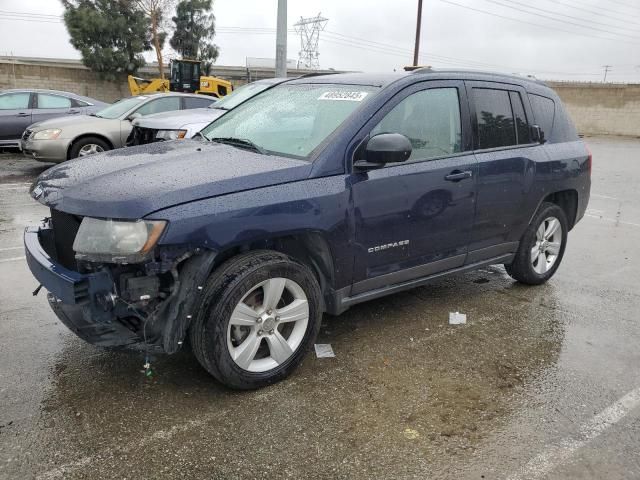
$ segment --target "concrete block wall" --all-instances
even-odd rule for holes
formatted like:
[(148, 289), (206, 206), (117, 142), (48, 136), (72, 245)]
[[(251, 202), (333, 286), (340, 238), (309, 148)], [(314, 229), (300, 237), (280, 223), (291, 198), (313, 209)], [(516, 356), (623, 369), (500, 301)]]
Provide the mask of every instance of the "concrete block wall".
[(19, 64), (0, 63), (0, 89), (9, 88), (40, 88), (67, 91), (108, 102), (112, 102), (124, 96), (130, 96), (125, 77), (117, 81), (104, 81), (95, 73), (83, 67), (76, 66)]
[(591, 135), (606, 134), (632, 136), (640, 137), (640, 84), (634, 84), (557, 83), (556, 83), (547, 82), (558, 94), (567, 108), (580, 133)]
[[(89, 70), (77, 60), (15, 57), (0, 57), (0, 89), (13, 88), (39, 88), (60, 90), (72, 92), (108, 102), (112, 102), (120, 98), (130, 96), (126, 75), (113, 81), (104, 81), (100, 75)], [(229, 81), (235, 86), (243, 85), (249, 76), (253, 80), (274, 77), (274, 69), (264, 68), (248, 70), (244, 67), (236, 66), (222, 66), (216, 65), (213, 74)], [(150, 65), (140, 69), (139, 76), (145, 78), (153, 78), (158, 76), (157, 67)], [(312, 71), (300, 69), (288, 71), (290, 77), (301, 75)]]

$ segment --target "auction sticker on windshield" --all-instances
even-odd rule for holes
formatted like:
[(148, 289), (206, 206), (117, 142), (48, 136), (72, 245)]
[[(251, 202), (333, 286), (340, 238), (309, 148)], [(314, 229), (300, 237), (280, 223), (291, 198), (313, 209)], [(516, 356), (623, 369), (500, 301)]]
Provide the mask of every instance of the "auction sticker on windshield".
[(325, 92), (317, 99), (319, 100), (324, 100), (347, 101), (362, 101), (366, 96), (369, 92), (355, 91), (331, 91)]

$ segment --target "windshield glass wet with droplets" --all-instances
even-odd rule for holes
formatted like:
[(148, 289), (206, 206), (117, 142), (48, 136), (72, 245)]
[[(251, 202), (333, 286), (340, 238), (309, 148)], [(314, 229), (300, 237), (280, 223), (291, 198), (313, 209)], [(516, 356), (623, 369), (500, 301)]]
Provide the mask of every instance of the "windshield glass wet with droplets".
[(310, 84), (293, 84), (279, 86), (263, 93), (248, 101), (216, 120), (201, 132), (207, 138), (234, 138), (245, 139), (271, 153), (302, 158), (308, 157), (326, 138), (340, 126), (351, 113), (371, 98), (378, 88), (370, 86), (354, 85)]

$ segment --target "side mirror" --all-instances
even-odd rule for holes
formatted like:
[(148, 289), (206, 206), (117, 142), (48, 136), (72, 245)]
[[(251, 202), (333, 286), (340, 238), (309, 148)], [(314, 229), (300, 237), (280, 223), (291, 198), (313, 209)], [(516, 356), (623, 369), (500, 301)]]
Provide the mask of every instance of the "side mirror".
[(537, 142), (541, 144), (545, 143), (547, 141), (544, 137), (544, 133), (540, 127), (539, 125), (533, 125), (529, 128), (531, 128), (531, 137), (533, 142)]
[(383, 166), (387, 163), (394, 163), (403, 162), (410, 158), (412, 150), (411, 143), (407, 137), (398, 133), (383, 133), (370, 138), (367, 143), (364, 152), (364, 159), (359, 160), (354, 163), (355, 166), (361, 168), (379, 168)]
[(139, 118), (142, 118), (142, 115), (139, 113), (132, 113), (132, 114), (128, 116), (128, 120), (131, 121), (135, 120)]

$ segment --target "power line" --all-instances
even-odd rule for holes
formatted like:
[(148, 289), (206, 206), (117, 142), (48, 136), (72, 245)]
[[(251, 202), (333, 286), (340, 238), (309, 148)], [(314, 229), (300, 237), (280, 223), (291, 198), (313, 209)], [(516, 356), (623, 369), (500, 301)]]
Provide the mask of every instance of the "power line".
[[(598, 28), (564, 20), (560, 20), (544, 14), (532, 12), (495, 0), (484, 0), (484, 1), (531, 15), (536, 16), (554, 21), (576, 26), (582, 28), (584, 28), (614, 35), (622, 36), (637, 40), (640, 40), (640, 37)], [(512, 0), (509, 3), (523, 5), (527, 8), (534, 8), (539, 11), (550, 12), (547, 10), (543, 10), (536, 7), (529, 7), (525, 4)], [(575, 19), (577, 18), (566, 15), (561, 15), (563, 16)], [(558, 16), (562, 14), (554, 14)]]
[[(573, 9), (590, 13), (603, 17), (609, 18), (623, 23), (627, 23), (636, 25), (640, 25), (640, 22), (628, 20), (628, 18), (637, 18), (640, 19), (640, 16), (636, 16), (629, 14), (608, 9), (606, 14), (603, 10), (594, 10), (580, 6), (575, 6), (570, 3), (566, 3), (560, 0), (546, 0), (552, 3), (566, 6)], [(618, 17), (610, 15), (612, 13), (616, 13), (617, 15), (621, 15), (627, 18), (622, 19)], [(575, 3), (580, 3), (575, 0), (571, 0)]]
[(623, 6), (627, 8), (634, 9), (638, 9), (638, 6), (636, 5), (630, 5), (624, 2), (621, 2), (617, 0), (609, 0), (610, 2)]
[[(499, 68), (509, 72), (520, 71), (531, 71), (530, 67), (526, 69), (501, 65), (462, 59), (454, 57), (450, 57), (437, 54), (424, 53), (419, 55), (423, 59), (433, 60), (439, 63), (456, 67), (461, 67), (478, 69), (495, 68)], [(393, 46), (383, 47), (371, 45), (366, 45), (366, 40), (357, 39), (343, 35), (341, 36), (354, 39), (358, 41), (354, 42), (335, 38), (323, 39), (323, 41), (327, 41), (338, 45), (367, 50), (377, 53), (381, 53), (396, 56), (410, 53), (411, 49)], [(534, 73), (574, 76), (572, 75), (599, 76), (599, 73), (585, 72), (565, 72), (540, 70), (534, 69)], [(333, 35), (342, 35), (337, 33)], [(325, 33), (331, 33), (326, 31)]]
[[(521, 5), (527, 8), (534, 9), (538, 11), (546, 12), (551, 14), (568, 18), (592, 24), (602, 25), (608, 27), (636, 32), (639, 30), (633, 27), (627, 27), (615, 25), (586, 18), (580, 17), (576, 17), (562, 13), (551, 10), (548, 10), (537, 7), (531, 7), (526, 4), (512, 0), (511, 3)], [(556, 0), (555, 3), (561, 3)], [(586, 28), (592, 28), (587, 25)]]
[(450, 0), (439, 0), (440, 2), (484, 14), (521, 23), (538, 27), (562, 32), (594, 39), (600, 39), (618, 42), (623, 42), (638, 45), (640, 43), (594, 35), (589, 35), (585, 33), (563, 29), (547, 25), (532, 22), (516, 18), (506, 16), (480, 9), (457, 3)]

